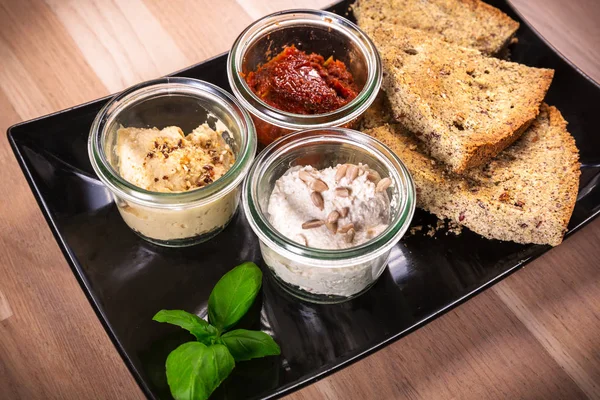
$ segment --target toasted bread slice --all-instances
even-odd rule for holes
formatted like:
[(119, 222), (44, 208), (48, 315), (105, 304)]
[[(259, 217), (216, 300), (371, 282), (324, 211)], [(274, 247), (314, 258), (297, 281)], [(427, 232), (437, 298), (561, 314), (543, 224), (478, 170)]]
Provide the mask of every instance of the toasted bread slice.
[(434, 35), (448, 42), (462, 46), (476, 49), (487, 55), (496, 55), (506, 48), (520, 25), (498, 9), (478, 0), (358, 0), (352, 7), (359, 26), (366, 27), (384, 22), (425, 31), (429, 34)]
[(519, 137), (538, 114), (540, 105), (553, 78), (553, 70), (536, 68), (484, 56), (478, 51), (449, 44), (417, 30), (383, 24), (368, 31), (378, 48), (383, 61), (384, 69), (383, 87), (389, 100), (394, 118), (412, 132), (416, 132), (435, 158), (448, 164), (454, 172), (461, 173), (470, 168), (484, 163), (496, 155)]
[(566, 122), (556, 108), (544, 104), (537, 118), (519, 140), (486, 165), (470, 170), (466, 175), (457, 175), (449, 171), (425, 153), (421, 143), (399, 125), (384, 125), (365, 132), (385, 143), (401, 158), (411, 173), (417, 189), (417, 206), (433, 213), (442, 218), (448, 218), (487, 238), (525, 243), (548, 244), (555, 246), (561, 243), (574, 207), (578, 190), (580, 173), (577, 150), (574, 139), (566, 130)]

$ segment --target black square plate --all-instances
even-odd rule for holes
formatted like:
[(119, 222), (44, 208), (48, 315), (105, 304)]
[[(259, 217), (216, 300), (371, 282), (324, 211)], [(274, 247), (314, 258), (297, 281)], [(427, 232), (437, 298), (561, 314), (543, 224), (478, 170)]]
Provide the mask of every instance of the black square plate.
[[(225, 231), (207, 243), (186, 249), (158, 248), (141, 240), (123, 222), (107, 191), (97, 179), (89, 163), (86, 145), (91, 122), (105, 102), (105, 98), (78, 107), (13, 126), (8, 133), (11, 145), (41, 208), (63, 252), (103, 325), (137, 381), (149, 398), (170, 399), (163, 363), (169, 351), (192, 337), (180, 329), (153, 322), (151, 317), (162, 308), (183, 309), (205, 315), (208, 296), (213, 285), (227, 270), (248, 259), (262, 265), (258, 242), (240, 212)], [(265, 281), (262, 297), (241, 324), (272, 333), (282, 348), (282, 356), (240, 363), (214, 396), (218, 398), (270, 398), (287, 393), (345, 366), (418, 328), (511, 273), (548, 250), (549, 246), (523, 245), (484, 239), (468, 230), (459, 236), (438, 234), (434, 239), (424, 235), (406, 237), (393, 249), (389, 267), (376, 285), (361, 297), (342, 305), (310, 305), (288, 298), (269, 279)], [(600, 137), (595, 119), (600, 113), (600, 87), (567, 61), (534, 32), (504, 0), (496, 0), (491, 3), (522, 23), (518, 33), (519, 43), (512, 48), (512, 60), (528, 65), (555, 69), (556, 73), (546, 101), (561, 110), (581, 152), (582, 174), (579, 196), (569, 227), (569, 236), (596, 216), (600, 209)], [(226, 54), (174, 74), (207, 80), (229, 90), (225, 69)], [(412, 225), (435, 224), (436, 218), (418, 210)], [(349, 2), (341, 2), (330, 9), (347, 16)]]

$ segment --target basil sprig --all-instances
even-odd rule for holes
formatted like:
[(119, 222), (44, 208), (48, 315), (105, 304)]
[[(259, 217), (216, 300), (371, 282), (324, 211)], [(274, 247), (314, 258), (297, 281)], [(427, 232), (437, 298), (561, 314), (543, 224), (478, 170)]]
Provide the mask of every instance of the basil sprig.
[(253, 303), (261, 287), (262, 279), (262, 273), (258, 267), (253, 263), (247, 262), (235, 268), (226, 274), (218, 281), (209, 297), (208, 306), (209, 322), (216, 327), (220, 332), (229, 328), (237, 323), (246, 313)]
[(221, 336), (221, 341), (229, 350), (236, 362), (249, 360), (255, 358), (259, 358), (271, 355), (275, 355), (280, 353), (280, 349), (276, 342), (267, 334), (261, 331), (254, 331), (241, 329), (237, 329), (226, 333)]
[(166, 371), (167, 379), (172, 395), (175, 399), (207, 399), (210, 395), (227, 377), (236, 365), (234, 359), (224, 345), (218, 344), (207, 346), (199, 342), (189, 342), (180, 346), (169, 354), (166, 363)]
[(216, 328), (196, 315), (187, 312), (182, 310), (160, 310), (153, 318), (154, 321), (176, 325), (188, 331), (195, 336), (198, 341), (206, 345), (211, 345), (218, 336), (218, 332)]
[(280, 354), (280, 348), (271, 336), (263, 332), (240, 329), (228, 331), (232, 327), (243, 317), (252, 305), (261, 287), (262, 273), (254, 263), (247, 262), (236, 267), (227, 273), (218, 281), (210, 295), (208, 303), (209, 323), (193, 314), (180, 310), (161, 310), (152, 319), (156, 321), (176, 325), (188, 331), (196, 337), (197, 341), (185, 343), (171, 352), (167, 358), (166, 365), (167, 380), (173, 397), (177, 400), (203, 400), (208, 398), (211, 394), (229, 375), (237, 362), (268, 356)]

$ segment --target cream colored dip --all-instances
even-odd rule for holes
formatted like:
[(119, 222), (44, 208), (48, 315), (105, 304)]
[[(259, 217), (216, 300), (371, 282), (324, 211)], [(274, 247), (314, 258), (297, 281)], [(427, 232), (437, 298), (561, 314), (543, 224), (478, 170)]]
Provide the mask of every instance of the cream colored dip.
[(199, 188), (207, 185), (218, 179), (228, 171), (235, 162), (235, 158), (230, 147), (222, 137), (220, 133), (210, 128), (207, 124), (203, 124), (186, 136), (180, 128), (173, 126), (162, 129), (122, 128), (118, 130), (116, 151), (119, 161), (119, 172), (122, 177), (131, 183), (146, 190), (158, 192), (180, 192)]
[[(125, 179), (134, 185), (149, 191), (167, 193), (188, 191), (204, 187), (219, 179), (231, 168), (235, 161), (235, 157), (230, 146), (223, 139), (221, 130), (215, 131), (205, 124), (195, 129), (192, 133), (185, 135), (181, 129), (173, 126), (162, 129), (122, 128), (118, 130), (115, 152), (119, 174)], [(211, 202), (198, 206), (184, 206), (171, 208), (149, 207), (117, 199), (118, 208), (124, 220), (133, 230), (150, 239), (168, 241), (192, 238), (221, 229), (229, 222), (237, 208), (240, 189), (236, 188)]]
[[(343, 249), (361, 245), (379, 235), (388, 227), (390, 216), (390, 205), (389, 198), (385, 190), (377, 190), (379, 177), (370, 180), (368, 165), (359, 164), (357, 177), (350, 179), (346, 176), (336, 180), (336, 174), (341, 165), (318, 170), (310, 166), (292, 168), (276, 181), (268, 203), (268, 220), (278, 232), (290, 239), (308, 247), (323, 249)], [(348, 297), (359, 293), (376, 281), (384, 268), (388, 253), (368, 263), (349, 264), (343, 267), (329, 268), (325, 265), (315, 266), (304, 264), (281, 256), (261, 242), (261, 249), (264, 260), (278, 278), (289, 284), (312, 294)], [(337, 219), (335, 228), (331, 229), (324, 224), (317, 227), (308, 228), (302, 225), (307, 221), (327, 220), (331, 213), (346, 209)], [(311, 183), (314, 178), (326, 184), (327, 189), (319, 192), (322, 202), (315, 203), (313, 199), (315, 191)], [(348, 232), (343, 228), (349, 226), (354, 230), (352, 237), (348, 239)], [(335, 189), (347, 189), (347, 195), (340, 196)]]

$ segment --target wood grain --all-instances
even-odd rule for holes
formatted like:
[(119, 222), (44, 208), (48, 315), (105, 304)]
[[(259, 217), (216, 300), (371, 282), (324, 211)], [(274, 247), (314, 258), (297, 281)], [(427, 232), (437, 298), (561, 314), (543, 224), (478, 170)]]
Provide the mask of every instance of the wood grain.
[[(292, 395), (289, 399), (507, 399), (600, 399), (600, 247), (600, 220), (596, 220), (575, 236), (499, 284), (418, 331), (367, 358)], [(5, 131), (9, 125), (106, 95), (143, 80), (161, 76), (227, 50), (238, 33), (253, 20), (281, 8), (326, 6), (330, 0), (277, 1), (253, 0), (224, 1), (196, 0), (0, 0), (0, 131)], [(142, 394), (102, 328), (58, 248), (3, 136), (0, 140), (0, 163), (3, 173), (0, 188), (0, 399), (142, 399)], [(574, 0), (566, 3), (559, 0), (513, 0), (521, 12), (552, 44), (589, 75), (600, 82), (600, 3), (595, 0)]]
[(600, 82), (600, 50), (600, 2), (596, 0), (584, 0), (568, 1), (552, 0), (548, 1), (538, 0), (511, 0), (511, 2), (534, 27), (539, 32), (562, 54), (597, 82)]
[(0, 291), (0, 322), (5, 320), (9, 318), (13, 315), (12, 309), (5, 295)]
[(491, 292), (486, 292), (463, 305), (450, 314), (435, 321), (391, 346), (317, 384), (289, 397), (290, 399), (345, 398), (372, 399), (508, 399), (525, 398), (548, 399), (584, 399), (585, 395), (577, 385), (545, 351), (536, 339), (509, 309)]
[(88, 1), (75, 1), (47, 0), (46, 2), (73, 39), (81, 53), (109, 92), (114, 92), (144, 80), (167, 74), (190, 63), (177, 44), (165, 30), (159, 20), (151, 13), (142, 0)]

